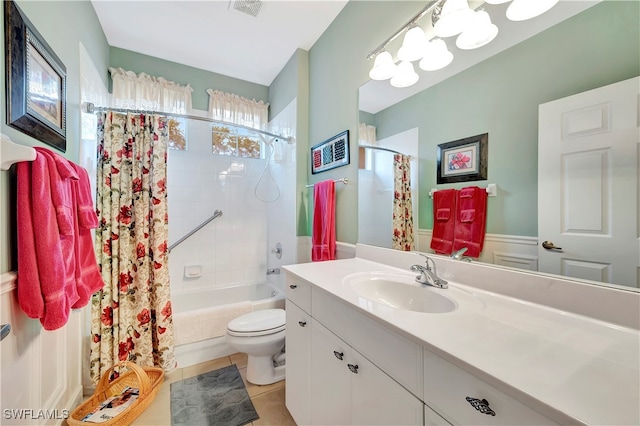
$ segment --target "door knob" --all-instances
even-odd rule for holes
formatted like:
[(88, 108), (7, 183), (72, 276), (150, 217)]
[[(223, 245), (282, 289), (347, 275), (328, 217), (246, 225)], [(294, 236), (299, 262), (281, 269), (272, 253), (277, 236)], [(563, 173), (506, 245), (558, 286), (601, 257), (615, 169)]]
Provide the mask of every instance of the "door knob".
[(551, 250), (562, 250), (562, 248), (560, 247), (555, 246), (552, 241), (544, 241), (542, 242), (542, 246), (544, 249)]

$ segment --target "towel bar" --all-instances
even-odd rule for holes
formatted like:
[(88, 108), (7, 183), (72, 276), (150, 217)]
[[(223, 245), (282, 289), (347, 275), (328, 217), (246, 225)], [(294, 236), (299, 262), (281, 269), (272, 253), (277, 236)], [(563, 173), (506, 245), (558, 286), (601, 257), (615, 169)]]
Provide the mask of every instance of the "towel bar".
[[(488, 184), (486, 188), (485, 188), (487, 193), (489, 197), (493, 197), (497, 196), (497, 184)], [(432, 188), (429, 192), (429, 197), (433, 199), (433, 195), (437, 190), (436, 188)]]
[(1, 155), (2, 161), (0, 169), (3, 170), (9, 170), (12, 164), (23, 161), (33, 161), (36, 157), (36, 152), (34, 148), (13, 142), (7, 134), (1, 133)]

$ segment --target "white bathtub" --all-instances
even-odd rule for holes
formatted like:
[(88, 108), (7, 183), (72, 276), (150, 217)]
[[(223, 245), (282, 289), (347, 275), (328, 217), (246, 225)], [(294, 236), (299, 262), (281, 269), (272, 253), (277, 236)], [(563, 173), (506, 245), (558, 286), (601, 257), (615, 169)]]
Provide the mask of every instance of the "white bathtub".
[(232, 348), (227, 345), (224, 334), (229, 320), (245, 312), (267, 309), (280, 308), (284, 309), (285, 304), (284, 295), (279, 289), (268, 283), (261, 283), (223, 288), (201, 289), (172, 293), (172, 306), (176, 346), (175, 351), (179, 369), (185, 367), (229, 355), (235, 352)]

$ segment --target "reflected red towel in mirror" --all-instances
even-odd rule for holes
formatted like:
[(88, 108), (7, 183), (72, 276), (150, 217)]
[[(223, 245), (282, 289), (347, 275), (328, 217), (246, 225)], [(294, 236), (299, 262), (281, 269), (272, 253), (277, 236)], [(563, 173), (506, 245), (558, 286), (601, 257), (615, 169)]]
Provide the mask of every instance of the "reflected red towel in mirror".
[(434, 221), (432, 237), (430, 246), (436, 253), (448, 255), (452, 253), (453, 246), (456, 215), (457, 190), (453, 189), (437, 190), (433, 195), (433, 205)]
[(459, 189), (457, 196), (457, 211), (453, 245), (453, 251), (457, 251), (466, 246), (467, 250), (464, 254), (465, 256), (478, 258), (482, 251), (485, 237), (486, 221), (487, 193), (485, 189), (474, 186)]

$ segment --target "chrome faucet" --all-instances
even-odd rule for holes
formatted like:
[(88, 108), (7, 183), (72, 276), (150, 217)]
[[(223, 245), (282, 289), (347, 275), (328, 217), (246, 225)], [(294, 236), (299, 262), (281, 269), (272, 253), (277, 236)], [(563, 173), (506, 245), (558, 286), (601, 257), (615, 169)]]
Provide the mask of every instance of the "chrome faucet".
[(460, 260), (462, 261), (471, 262), (471, 259), (472, 258), (468, 257), (462, 255), (469, 249), (466, 247), (464, 247), (459, 250), (451, 254), (451, 258), (455, 260)]
[(436, 265), (432, 258), (420, 253), (416, 253), (426, 258), (425, 259), (426, 266), (418, 265), (412, 265), (410, 268), (411, 271), (418, 272), (421, 274), (416, 277), (416, 282), (429, 285), (443, 289), (448, 288), (448, 283), (446, 280), (442, 279), (437, 276)]

